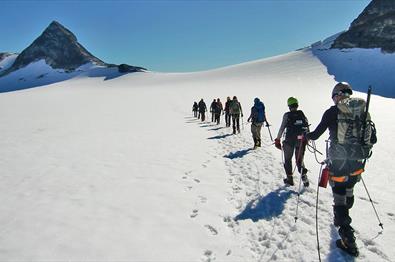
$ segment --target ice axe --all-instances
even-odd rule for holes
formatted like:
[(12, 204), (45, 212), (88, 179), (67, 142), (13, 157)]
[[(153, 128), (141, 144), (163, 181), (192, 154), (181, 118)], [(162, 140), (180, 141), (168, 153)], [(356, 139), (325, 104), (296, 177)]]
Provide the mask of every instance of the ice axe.
[(266, 122), (266, 126), (268, 129), (268, 130), (270, 137), (271, 141), (273, 142), (272, 134), (271, 133), (270, 126), (268, 122)]

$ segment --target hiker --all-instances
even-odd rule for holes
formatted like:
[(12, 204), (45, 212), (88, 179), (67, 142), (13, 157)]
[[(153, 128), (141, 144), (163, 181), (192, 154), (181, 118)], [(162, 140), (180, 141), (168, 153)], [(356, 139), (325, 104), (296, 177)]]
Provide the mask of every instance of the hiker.
[[(275, 145), (278, 149), (283, 150), (284, 156), (284, 167), (286, 175), (284, 182), (285, 184), (293, 186), (294, 185), (293, 176), (292, 159), (294, 152), (295, 154), (296, 164), (298, 171), (301, 175), (301, 178), (305, 187), (309, 187), (309, 182), (307, 176), (307, 169), (305, 168), (303, 160), (306, 146), (306, 142), (303, 138), (303, 134), (308, 128), (308, 121), (302, 110), (298, 110), (298, 100), (293, 97), (288, 97), (287, 104), (289, 108), (289, 112), (286, 112), (283, 116), (282, 124), (278, 132), (277, 138), (275, 140)], [(280, 139), (286, 129), (285, 138), (281, 146)]]
[(216, 104), (217, 104), (215, 112), (215, 122), (218, 124), (220, 124), (220, 119), (221, 113), (223, 110), (223, 106), (219, 98), (217, 98)]
[[(370, 148), (368, 152), (361, 151), (361, 154), (354, 155), (359, 142), (359, 148), (364, 148), (365, 142), (366, 128), (361, 133), (361, 122), (363, 122), (361, 115), (365, 115), (365, 121), (371, 118), (365, 111), (366, 104), (364, 100), (359, 98), (351, 98), (352, 92), (352, 86), (344, 81), (335, 85), (332, 92), (332, 99), (335, 105), (326, 110), (320, 122), (314, 131), (306, 134), (306, 139), (316, 140), (329, 128), (330, 142), (327, 162), (329, 170), (329, 179), (333, 195), (333, 200), (334, 226), (339, 227), (338, 231), (341, 238), (335, 242), (337, 246), (348, 253), (354, 256), (358, 256), (359, 252), (355, 241), (354, 230), (351, 226), (352, 220), (348, 211), (353, 207), (354, 200), (353, 189), (356, 183), (360, 181), (366, 160), (369, 156)], [(354, 139), (351, 144), (347, 139)], [(360, 137), (363, 139), (356, 139), (355, 136)]]
[(203, 101), (203, 97), (199, 102), (198, 106), (199, 110), (199, 113), (201, 117), (201, 121), (204, 122), (205, 120), (205, 112), (207, 112), (207, 108), (205, 102)]
[(229, 111), (232, 118), (233, 135), (234, 134), (236, 134), (236, 129), (239, 134), (240, 132), (240, 114), (242, 118), (243, 117), (242, 108), (240, 102), (238, 101), (236, 96), (233, 96), (233, 98), (230, 103), (229, 107)]
[(224, 111), (225, 117), (226, 127), (230, 127), (231, 123), (231, 117), (230, 113), (229, 108), (231, 101), (230, 97), (228, 95), (227, 100), (225, 103), (225, 106)]
[(195, 118), (196, 116), (197, 118), (198, 106), (198, 105), (196, 101), (195, 101), (193, 105), (192, 110)]
[(269, 125), (266, 119), (265, 111), (265, 107), (263, 103), (264, 102), (261, 102), (259, 98), (255, 98), (254, 101), (254, 105), (251, 109), (251, 113), (247, 121), (249, 123), (251, 119), (251, 131), (254, 143), (254, 149), (258, 148), (256, 147), (261, 147), (261, 129), (264, 122), (266, 122), (267, 127)]
[(215, 120), (215, 113), (217, 109), (217, 104), (216, 99), (213, 99), (213, 101), (210, 106), (211, 118), (211, 122), (214, 122)]

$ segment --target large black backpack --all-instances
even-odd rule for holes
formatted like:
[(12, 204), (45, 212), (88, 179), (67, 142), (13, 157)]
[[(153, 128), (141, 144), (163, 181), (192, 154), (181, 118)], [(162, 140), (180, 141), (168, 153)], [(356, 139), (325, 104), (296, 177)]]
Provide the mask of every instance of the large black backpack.
[(304, 114), (301, 110), (297, 110), (295, 111), (291, 111), (287, 113), (286, 135), (286, 140), (296, 140), (298, 135), (302, 135), (304, 131), (306, 131), (308, 126), (307, 119)]

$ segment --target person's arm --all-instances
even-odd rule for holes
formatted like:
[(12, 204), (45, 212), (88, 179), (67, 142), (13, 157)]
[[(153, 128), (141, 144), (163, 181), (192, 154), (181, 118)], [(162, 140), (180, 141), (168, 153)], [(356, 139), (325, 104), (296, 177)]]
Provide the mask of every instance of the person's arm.
[(306, 134), (306, 139), (311, 140), (317, 140), (326, 130), (329, 126), (331, 121), (331, 117), (333, 121), (333, 114), (336, 114), (336, 110), (335, 112), (334, 109), (330, 108), (324, 114), (322, 118), (320, 123), (318, 125), (315, 130), (311, 132)]
[(283, 116), (283, 118), (282, 123), (278, 132), (277, 137), (276, 139), (280, 140), (286, 127), (288, 120), (288, 115), (286, 112)]
[(249, 122), (253, 117), (253, 108), (252, 106), (250, 116), (248, 117), (247, 122)]

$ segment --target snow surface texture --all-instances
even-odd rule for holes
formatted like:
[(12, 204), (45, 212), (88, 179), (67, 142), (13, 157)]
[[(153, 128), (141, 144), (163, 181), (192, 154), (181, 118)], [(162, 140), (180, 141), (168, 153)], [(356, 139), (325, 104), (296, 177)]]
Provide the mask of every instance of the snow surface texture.
[[(249, 124), (245, 123), (239, 135), (230, 135), (232, 129), (224, 127), (223, 118), (220, 125), (199, 121), (191, 116), (192, 103), (203, 97), (208, 105), (215, 98), (237, 95), (243, 106), (245, 122), (255, 97), (259, 97), (265, 104), (272, 134), (277, 133), (283, 114), (287, 111), (286, 100), (290, 95), (296, 97), (314, 129), (324, 111), (332, 105), (330, 94), (335, 81), (318, 59), (310, 51), (298, 51), (286, 55), (206, 72), (179, 74), (147, 73), (129, 74), (107, 81), (102, 78), (85, 78), (73, 79), (44, 87), (0, 94), (0, 117), (2, 124), (0, 131), (0, 168), (3, 172), (0, 187), (0, 260), (59, 261), (69, 260), (102, 261), (318, 261), (315, 222), (315, 203), (319, 167), (311, 153), (306, 153), (306, 164), (312, 187), (301, 190), (297, 223), (295, 221), (298, 186), (284, 188), (281, 152), (272, 145), (266, 128), (262, 129), (263, 147), (253, 151)], [(392, 169), (395, 121), (391, 113), (394, 103), (391, 99), (373, 96), (371, 100), (371, 114), (377, 126), (379, 141), (363, 175), (384, 226), (384, 232), (380, 228), (361, 182), (355, 188), (356, 202), (351, 212), (360, 251), (359, 261), (395, 261), (395, 255), (392, 242), (395, 233), (394, 190)], [(332, 223), (332, 202), (331, 189), (320, 189), (318, 217), (322, 261), (355, 261), (334, 246), (338, 235)], [(317, 143), (319, 151), (324, 151), (327, 133)], [(356, 96), (365, 97), (360, 93), (356, 92)]]

